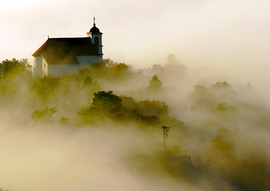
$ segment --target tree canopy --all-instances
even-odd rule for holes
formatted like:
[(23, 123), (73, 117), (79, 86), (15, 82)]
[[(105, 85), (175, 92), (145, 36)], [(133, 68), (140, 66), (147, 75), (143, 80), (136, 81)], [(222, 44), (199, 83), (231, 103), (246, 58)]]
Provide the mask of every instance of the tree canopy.
[(32, 70), (30, 69), (32, 68), (27, 59), (24, 59), (18, 60), (14, 58), (11, 60), (5, 60), (0, 63), (0, 77), (3, 78), (10, 76), (13, 76), (18, 75), (24, 72)]

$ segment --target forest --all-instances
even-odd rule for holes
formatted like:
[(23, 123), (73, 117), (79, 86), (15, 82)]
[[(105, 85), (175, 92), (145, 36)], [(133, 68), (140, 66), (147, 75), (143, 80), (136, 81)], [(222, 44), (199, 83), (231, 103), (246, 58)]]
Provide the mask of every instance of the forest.
[[(109, 59), (93, 63), (90, 68), (81, 69), (78, 74), (61, 76), (63, 77), (41, 76), (35, 74), (28, 60), (20, 59), (3, 60), (0, 65), (0, 99), (1, 109), (0, 142), (2, 153), (0, 161), (1, 173), (0, 188), (16, 191), (33, 190), (86, 190), (90, 188), (94, 190), (162, 190), (258, 191), (270, 190), (270, 157), (269, 138), (270, 110), (260, 97), (252, 83), (240, 84), (220, 78), (196, 78), (172, 53), (164, 64), (155, 64), (148, 68), (134, 69), (131, 65), (115, 62)], [(164, 141), (162, 127), (169, 127)]]

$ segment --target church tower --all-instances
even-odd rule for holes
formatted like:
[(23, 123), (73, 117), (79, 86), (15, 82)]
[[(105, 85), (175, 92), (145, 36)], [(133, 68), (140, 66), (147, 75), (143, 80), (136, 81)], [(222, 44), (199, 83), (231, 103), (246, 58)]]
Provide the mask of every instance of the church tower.
[(94, 16), (93, 21), (93, 27), (89, 30), (91, 31), (87, 32), (87, 36), (91, 38), (92, 45), (93, 44), (94, 44), (98, 47), (98, 51), (100, 55), (101, 53), (103, 56), (102, 47), (103, 47), (102, 42), (102, 34), (98, 28), (96, 27), (95, 18)]

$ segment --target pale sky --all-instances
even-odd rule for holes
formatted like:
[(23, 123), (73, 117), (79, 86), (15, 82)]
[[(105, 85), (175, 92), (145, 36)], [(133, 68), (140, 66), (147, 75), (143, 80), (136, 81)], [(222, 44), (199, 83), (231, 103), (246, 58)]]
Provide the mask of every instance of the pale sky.
[(166, 62), (167, 56), (172, 53), (184, 64), (189, 68), (208, 66), (231, 71), (251, 82), (255, 80), (257, 84), (269, 85), (270, 78), (268, 74), (270, 69), (270, 0), (168, 0), (164, 1), (158, 0), (52, 0), (0, 0), (0, 60), (15, 58), (27, 58), (32, 62), (31, 54), (45, 42), (48, 37), (62, 37), (85, 36), (93, 24), (93, 19), (95, 15), (97, 26), (103, 34), (103, 47), (104, 58), (109, 58), (115, 61), (133, 65), (139, 68), (147, 67), (152, 65)]

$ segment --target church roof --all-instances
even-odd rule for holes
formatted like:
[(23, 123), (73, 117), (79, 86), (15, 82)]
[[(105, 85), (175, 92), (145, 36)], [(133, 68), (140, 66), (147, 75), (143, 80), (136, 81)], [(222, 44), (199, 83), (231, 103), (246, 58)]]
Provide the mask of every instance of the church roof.
[(77, 58), (77, 56), (89, 56), (100, 55), (98, 52), (98, 48), (93, 44), (91, 42), (91, 38), (87, 37), (82, 37), (78, 38), (50, 38), (37, 50), (31, 55), (35, 57), (39, 56), (43, 56), (46, 61), (49, 65), (70, 64), (79, 64), (79, 62)]
[(91, 28), (89, 32), (93, 34), (102, 34), (98, 28), (96, 26), (94, 22), (94, 26)]

